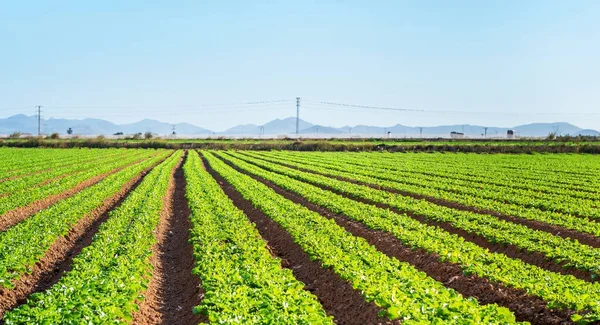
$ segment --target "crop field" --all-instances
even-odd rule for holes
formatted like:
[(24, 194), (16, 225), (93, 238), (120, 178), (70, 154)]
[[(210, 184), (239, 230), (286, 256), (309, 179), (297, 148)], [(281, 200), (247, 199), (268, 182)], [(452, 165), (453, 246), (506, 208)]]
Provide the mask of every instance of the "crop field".
[(428, 153), (132, 149), (53, 149), (0, 147), (0, 324), (405, 324), (588, 324), (600, 322), (600, 157), (586, 154), (514, 154)]

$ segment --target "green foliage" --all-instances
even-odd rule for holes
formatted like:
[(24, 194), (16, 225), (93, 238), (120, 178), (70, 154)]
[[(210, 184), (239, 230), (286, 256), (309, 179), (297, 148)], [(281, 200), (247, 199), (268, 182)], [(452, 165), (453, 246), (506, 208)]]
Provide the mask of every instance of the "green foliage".
[(234, 170), (208, 153), (204, 153), (211, 166), (229, 182), (247, 199), (287, 230), (308, 255), (320, 261), (324, 267), (329, 267), (363, 293), (366, 300), (373, 302), (385, 310), (391, 319), (401, 319), (404, 324), (440, 323), (448, 324), (455, 323), (465, 323), (506, 324), (515, 323), (514, 315), (507, 310), (494, 304), (480, 306), (475, 299), (466, 299), (453, 290), (449, 289), (409, 264), (389, 257), (377, 250), (363, 239), (351, 235), (333, 221), (288, 200), (277, 194), (273, 190), (253, 179)]
[[(548, 156), (533, 157), (493, 155), (489, 156), (433, 154), (428, 160), (423, 155), (413, 154), (400, 160), (396, 154), (339, 154), (334, 157), (327, 153), (297, 155), (291, 152), (254, 155), (250, 152), (246, 154), (273, 162), (284, 160), (288, 164), (336, 176), (354, 179), (362, 182), (397, 190), (440, 199), (486, 210), (491, 210), (515, 217), (538, 221), (600, 236), (600, 224), (590, 219), (571, 215), (562, 211), (575, 211), (593, 218), (597, 213), (598, 199), (600, 184), (596, 176), (572, 172), (580, 170), (588, 170), (592, 175), (600, 171), (593, 156), (556, 156), (552, 159)], [(547, 169), (547, 172), (529, 170), (534, 166)], [(564, 165), (572, 166), (572, 170), (564, 169)]]
[(145, 169), (163, 159), (168, 152), (148, 159), (138, 164), (133, 165), (107, 177), (99, 183), (87, 188), (28, 218), (5, 231), (0, 233), (0, 287), (11, 288), (15, 280), (19, 279), (21, 275), (31, 272), (31, 266), (40, 261), (50, 246), (61, 236), (66, 236), (71, 228), (80, 220), (95, 209), (101, 206), (105, 200), (117, 193), (125, 183)]
[[(565, 267), (578, 268), (589, 272), (596, 276), (600, 274), (600, 250), (586, 245), (545, 232), (537, 231), (522, 225), (501, 220), (492, 215), (475, 213), (441, 206), (427, 201), (372, 188), (368, 186), (355, 184), (348, 182), (317, 174), (307, 173), (265, 161), (235, 154), (231, 155), (244, 159), (264, 168), (304, 181), (329, 187), (352, 196), (388, 205), (405, 212), (420, 215), (432, 220), (450, 223), (455, 227), (484, 237), (493, 243), (501, 243), (513, 245), (532, 252), (539, 252), (559, 263), (564, 263)], [(379, 182), (376, 178), (353, 175), (354, 168), (350, 165), (344, 167), (347, 172), (336, 173), (324, 168), (307, 167), (327, 175), (342, 175), (350, 179), (383, 186), (393, 186), (393, 182)], [(292, 164), (306, 168), (306, 164)], [(492, 205), (486, 209), (493, 209)]]
[(158, 224), (163, 205), (163, 198), (166, 194), (174, 167), (180, 160), (182, 152), (178, 151), (150, 172), (139, 185), (127, 198), (118, 209), (111, 211), (109, 219), (102, 224), (91, 245), (84, 248), (79, 256), (74, 258), (72, 270), (61, 278), (59, 282), (47, 291), (30, 296), (27, 303), (7, 313), (4, 319), (5, 324), (36, 324), (41, 323), (64, 324), (79, 324), (83, 322), (91, 324), (106, 324), (132, 321), (132, 313), (138, 309), (136, 302), (143, 298), (142, 294), (148, 285), (151, 266), (149, 259), (152, 253), (152, 246), (156, 241), (153, 232)]
[(190, 208), (192, 225), (191, 236), (196, 264), (194, 271), (201, 279), (205, 294), (201, 305), (196, 307), (195, 312), (205, 313), (213, 324), (333, 324), (331, 318), (326, 315), (315, 296), (303, 289), (303, 284), (295, 279), (290, 269), (281, 269), (280, 260), (272, 257), (260, 235), (242, 212), (236, 208), (212, 177), (205, 171), (197, 152), (190, 152), (184, 167), (187, 182), (186, 193)]
[(80, 164), (76, 163), (58, 168), (51, 171), (41, 173), (33, 174), (30, 177), (26, 177), (0, 184), (0, 192), (5, 191), (8, 195), (0, 197), (0, 215), (1, 215), (13, 209), (24, 206), (36, 201), (41, 200), (51, 195), (59, 194), (95, 176), (106, 173), (133, 163), (137, 161), (148, 159), (156, 154), (156, 152), (140, 150), (142, 151), (119, 151), (117, 155), (106, 155), (98, 154), (95, 160), (85, 161)]
[[(600, 284), (586, 282), (571, 276), (566, 276), (545, 270), (498, 253), (492, 253), (456, 235), (451, 234), (439, 228), (424, 225), (404, 214), (399, 214), (367, 204), (356, 201), (281, 174), (270, 172), (228, 155), (218, 154), (250, 173), (258, 175), (282, 187), (299, 194), (314, 203), (359, 221), (372, 228), (389, 232), (409, 246), (423, 249), (439, 255), (442, 260), (461, 265), (466, 274), (473, 274), (517, 288), (524, 289), (529, 293), (540, 297), (548, 302), (550, 308), (568, 308), (582, 312), (591, 312), (583, 317), (587, 320), (597, 320), (600, 316)], [(343, 187), (331, 186), (343, 192)], [(282, 171), (283, 167), (271, 166)], [(310, 177), (304, 173), (298, 177)]]

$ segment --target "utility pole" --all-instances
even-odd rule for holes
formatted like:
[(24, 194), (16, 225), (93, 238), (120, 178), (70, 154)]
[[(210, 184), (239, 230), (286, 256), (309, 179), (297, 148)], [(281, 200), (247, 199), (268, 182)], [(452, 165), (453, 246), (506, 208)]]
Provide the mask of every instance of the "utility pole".
[(40, 105), (35, 106), (37, 107), (38, 123), (38, 136), (42, 135), (41, 134), (41, 110), (42, 106)]
[(299, 133), (299, 119), (300, 101), (300, 97), (296, 97), (296, 106), (297, 110), (296, 125), (296, 134), (298, 137)]
[(488, 127), (484, 127), (484, 138), (487, 138), (487, 133)]
[(423, 131), (423, 127), (419, 127), (420, 131), (420, 138), (422, 138)]

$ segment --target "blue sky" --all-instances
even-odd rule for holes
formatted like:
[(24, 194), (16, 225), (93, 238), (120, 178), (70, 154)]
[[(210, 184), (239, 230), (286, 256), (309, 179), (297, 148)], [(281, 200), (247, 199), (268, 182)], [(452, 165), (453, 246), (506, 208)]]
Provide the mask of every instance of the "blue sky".
[[(582, 127), (600, 130), (600, 1), (315, 1), (0, 1), (0, 118), (19, 113), (32, 114), (34, 105), (44, 105), (44, 117), (67, 118), (98, 117), (121, 123), (150, 118), (171, 122), (190, 122), (216, 131), (242, 123), (262, 124), (272, 119), (295, 116), (295, 96), (302, 97), (301, 117), (313, 123), (337, 126), (361, 124), (390, 125), (398, 123), (407, 125), (472, 124), (507, 126), (536, 122), (568, 121)], [(333, 109), (308, 101), (322, 101), (425, 110), (430, 112), (406, 112), (371, 110)], [(285, 103), (271, 104), (259, 110), (232, 103), (264, 100), (291, 100)]]

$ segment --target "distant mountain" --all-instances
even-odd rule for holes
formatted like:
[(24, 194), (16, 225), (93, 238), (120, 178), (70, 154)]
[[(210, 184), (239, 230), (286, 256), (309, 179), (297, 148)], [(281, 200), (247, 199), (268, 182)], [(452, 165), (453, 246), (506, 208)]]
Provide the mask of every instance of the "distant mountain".
[[(264, 125), (265, 134), (294, 134), (296, 129), (296, 118), (292, 117), (282, 119), (276, 119), (272, 121), (265, 124)], [(301, 119), (299, 119), (299, 130), (304, 130), (314, 125)]]
[(145, 119), (138, 122), (130, 124), (124, 124), (119, 127), (120, 131), (126, 134), (133, 134), (139, 132), (152, 132), (160, 135), (171, 134), (173, 131), (173, 125), (175, 128), (175, 132), (178, 134), (189, 134), (191, 135), (204, 134), (208, 135), (214, 133), (212, 131), (186, 123), (171, 124), (149, 119)]
[[(264, 134), (275, 135), (295, 134), (296, 126), (296, 118), (292, 117), (282, 119), (276, 119), (262, 125)], [(219, 133), (225, 135), (230, 135), (251, 136), (260, 134), (261, 130), (261, 125), (249, 124), (239, 125)], [(299, 129), (301, 130), (309, 128), (314, 125), (301, 119), (299, 121)]]
[[(135, 123), (119, 125), (105, 120), (88, 118), (80, 120), (74, 119), (42, 119), (42, 132), (46, 134), (56, 133), (65, 134), (70, 127), (76, 135), (110, 135), (119, 132), (126, 134), (143, 133), (148, 131), (160, 135), (172, 134), (173, 124), (147, 119)], [(15, 132), (37, 134), (37, 117), (33, 116), (26, 116), (21, 114), (4, 119), (0, 119), (0, 134), (9, 134)], [(197, 135), (212, 134), (212, 131), (187, 123), (177, 123), (174, 130), (179, 134)]]
[(536, 123), (518, 126), (513, 129), (521, 136), (536, 136), (539, 134), (543, 134), (547, 135), (552, 132), (556, 132), (560, 135), (577, 135), (583, 130), (580, 128), (571, 124), (563, 122), (557, 123)]
[[(360, 136), (385, 137), (389, 131), (391, 137), (449, 137), (451, 132), (457, 132), (464, 133), (466, 137), (479, 137), (486, 133), (486, 129), (482, 126), (476, 125), (446, 125), (431, 127), (415, 127), (398, 124), (386, 127), (362, 125), (352, 126), (346, 126), (339, 128), (313, 124), (303, 120), (299, 120), (300, 135), (307, 137), (323, 137)], [(172, 134), (173, 124), (147, 119), (134, 123), (120, 125), (101, 119), (57, 119), (51, 118), (42, 120), (42, 131), (46, 134), (55, 133), (66, 134), (67, 128), (72, 128), (75, 135), (111, 135), (118, 132), (126, 134), (143, 133), (148, 131), (162, 136)], [(582, 129), (574, 125), (564, 122), (555, 123), (536, 123), (517, 126), (509, 129), (514, 131), (517, 137), (544, 137), (554, 131), (559, 135), (577, 135), (600, 136), (600, 132), (589, 129)], [(176, 123), (174, 128), (178, 135), (201, 136), (217, 134), (226, 136), (249, 137), (257, 137), (261, 131), (261, 125), (251, 124), (239, 125), (221, 132), (216, 132), (187, 123)], [(37, 117), (20, 114), (6, 118), (0, 120), (0, 133), (5, 135), (15, 132), (37, 134)], [(262, 125), (265, 136), (294, 135), (296, 128), (296, 118), (290, 117), (282, 119), (276, 119)], [(509, 128), (487, 127), (487, 137), (505, 137)]]
[(589, 129), (585, 129), (578, 132), (578, 135), (587, 136), (600, 136), (600, 132), (599, 132), (595, 130)]
[(255, 135), (259, 134), (260, 130), (260, 126), (253, 124), (246, 124), (242, 125), (239, 125), (228, 129), (222, 132), (220, 132), (221, 134), (236, 135)]
[(18, 131), (24, 133), (37, 133), (37, 118), (33, 116), (28, 116), (21, 114), (4, 119), (0, 119), (0, 134), (9, 134), (13, 132)]
[(303, 135), (314, 135), (316, 136), (324, 134), (332, 135), (335, 134), (342, 134), (345, 132), (342, 130), (331, 127), (328, 127), (320, 125), (313, 125), (313, 126), (303, 129), (302, 129), (298, 132)]

